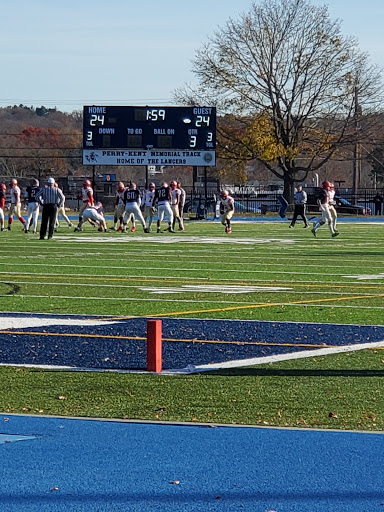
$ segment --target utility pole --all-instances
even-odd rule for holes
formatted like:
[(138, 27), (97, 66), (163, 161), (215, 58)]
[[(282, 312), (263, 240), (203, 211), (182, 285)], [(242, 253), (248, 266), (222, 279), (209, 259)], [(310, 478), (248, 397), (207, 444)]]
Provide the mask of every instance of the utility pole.
[(353, 153), (353, 187), (352, 191), (355, 204), (357, 204), (361, 172), (361, 153), (360, 132), (360, 128), (361, 108), (359, 104), (358, 94), (358, 90), (356, 86), (355, 91), (355, 111), (354, 115), (355, 121), (355, 141)]

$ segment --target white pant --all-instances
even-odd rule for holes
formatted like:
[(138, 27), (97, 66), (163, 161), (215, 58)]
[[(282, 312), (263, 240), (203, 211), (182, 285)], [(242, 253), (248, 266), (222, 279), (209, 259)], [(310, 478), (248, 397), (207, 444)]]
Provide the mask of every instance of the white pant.
[(131, 215), (138, 219), (144, 229), (145, 227), (145, 221), (141, 211), (139, 207), (138, 203), (135, 202), (131, 203), (127, 203), (125, 209), (123, 221), (125, 225), (127, 223)]
[(39, 204), (36, 202), (29, 202), (27, 206), (27, 212), (26, 227), (27, 229), (31, 229), (34, 233), (37, 229), (37, 224), (39, 213)]
[(164, 218), (165, 217), (163, 216), (168, 217), (168, 221), (171, 225), (173, 221), (173, 213), (170, 204), (167, 202), (162, 204), (158, 204), (158, 220), (161, 222)]
[(57, 213), (57, 215), (55, 224), (58, 228), (59, 224), (59, 219), (58, 221), (59, 216), (62, 216), (67, 223), (68, 226), (71, 226), (72, 224), (69, 218), (66, 214), (65, 207), (63, 204), (62, 206), (58, 208)]

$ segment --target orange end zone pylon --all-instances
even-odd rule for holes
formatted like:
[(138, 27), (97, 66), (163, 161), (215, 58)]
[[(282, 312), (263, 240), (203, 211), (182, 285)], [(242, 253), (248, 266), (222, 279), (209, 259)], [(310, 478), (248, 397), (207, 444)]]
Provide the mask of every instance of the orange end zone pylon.
[(162, 320), (147, 320), (147, 371), (156, 372), (158, 373), (162, 371)]

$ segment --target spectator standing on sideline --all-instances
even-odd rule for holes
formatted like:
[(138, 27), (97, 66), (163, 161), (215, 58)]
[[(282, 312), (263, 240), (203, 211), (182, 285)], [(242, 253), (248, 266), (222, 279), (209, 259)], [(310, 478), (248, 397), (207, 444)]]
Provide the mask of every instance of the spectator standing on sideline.
[(57, 213), (58, 206), (61, 206), (64, 202), (65, 198), (61, 190), (55, 187), (55, 182), (54, 178), (50, 177), (47, 182), (49, 185), (43, 188), (37, 193), (36, 197), (42, 208), (42, 217), (40, 229), (40, 240), (44, 240), (48, 230), (48, 239), (51, 239), (53, 235)]
[(299, 215), (303, 219), (304, 223), (304, 228), (310, 227), (306, 215), (306, 211), (307, 195), (302, 186), (299, 185), (294, 195), (294, 201), (295, 203), (294, 208), (294, 212), (292, 220), (288, 228), (292, 228), (294, 227)]
[(1, 231), (5, 231), (6, 227), (5, 229), (4, 211), (6, 195), (6, 187), (5, 183), (0, 183), (0, 219)]
[(231, 219), (235, 211), (234, 204), (234, 200), (229, 194), (228, 190), (223, 190), (220, 195), (220, 204), (221, 218), (221, 222), (225, 227), (225, 233), (232, 233), (231, 226)]
[(154, 206), (155, 190), (155, 183), (150, 183), (147, 190), (145, 190), (143, 196), (142, 200), (143, 214), (148, 232), (150, 232), (153, 219), (154, 210), (155, 210)]
[(19, 187), (18, 188), (18, 183), (16, 179), (12, 179), (10, 183), (11, 191), (10, 189), (11, 197), (11, 204), (10, 209), (8, 213), (8, 230), (11, 230), (11, 226), (13, 221), (13, 216), (14, 214), (23, 225), (24, 230), (26, 226), (24, 218), (21, 215), (21, 191)]
[(31, 227), (33, 234), (36, 234), (37, 229), (37, 225), (39, 213), (39, 204), (36, 196), (40, 189), (39, 182), (37, 179), (32, 179), (29, 186), (26, 189), (25, 195), (27, 203), (27, 217), (26, 221), (25, 232), (28, 233)]
[(381, 215), (382, 213), (382, 205), (384, 200), (382, 196), (378, 191), (377, 193), (373, 200), (374, 201), (375, 209), (375, 215)]

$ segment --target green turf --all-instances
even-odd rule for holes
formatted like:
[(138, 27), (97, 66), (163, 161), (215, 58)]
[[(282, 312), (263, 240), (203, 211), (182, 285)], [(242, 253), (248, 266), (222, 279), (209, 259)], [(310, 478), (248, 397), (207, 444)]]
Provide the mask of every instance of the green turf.
[[(384, 252), (383, 226), (379, 224), (340, 223), (340, 237), (332, 239), (326, 227), (320, 228), (317, 238), (298, 224), (292, 231), (286, 223), (234, 223), (232, 235), (228, 236), (218, 222), (188, 222), (185, 232), (172, 235), (166, 233), (145, 235), (139, 226), (135, 234), (99, 233), (87, 226), (85, 232), (77, 234), (63, 227), (53, 240), (41, 241), (16, 229), (1, 233), (0, 311), (89, 314), (126, 316), (168, 316), (198, 318), (218, 318), (383, 325), (384, 297), (382, 259)], [(299, 360), (211, 374), (172, 377), (145, 375), (51, 372), (0, 368), (0, 411), (18, 412), (145, 419), (364, 429), (383, 429), (383, 406), (380, 389), (384, 352), (367, 350), (351, 354)]]

